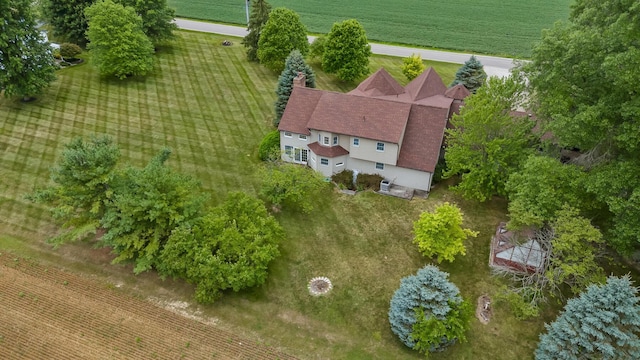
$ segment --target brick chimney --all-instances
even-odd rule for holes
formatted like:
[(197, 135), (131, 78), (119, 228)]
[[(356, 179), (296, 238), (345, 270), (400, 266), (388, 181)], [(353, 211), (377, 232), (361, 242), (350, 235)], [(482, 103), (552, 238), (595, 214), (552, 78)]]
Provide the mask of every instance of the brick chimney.
[(306, 87), (306, 77), (303, 72), (298, 72), (298, 74), (293, 80), (293, 86), (296, 87)]

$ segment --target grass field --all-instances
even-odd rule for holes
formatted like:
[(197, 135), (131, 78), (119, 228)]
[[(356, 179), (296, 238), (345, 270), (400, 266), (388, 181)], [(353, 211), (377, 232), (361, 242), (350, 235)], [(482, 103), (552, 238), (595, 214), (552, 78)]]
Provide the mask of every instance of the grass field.
[[(314, 33), (327, 33), (334, 22), (355, 18), (363, 24), (369, 39), (373, 40), (480, 53), (504, 55), (515, 57), (528, 57), (533, 43), (540, 39), (542, 29), (551, 27), (554, 22), (568, 18), (570, 0), (541, 0), (533, 1), (511, 0), (456, 0), (446, 1), (400, 0), (373, 1), (359, 0), (351, 1), (331, 0), (268, 0), (273, 7), (285, 6), (299, 13), (304, 24)], [(246, 25), (244, 0), (168, 0), (169, 5), (176, 8), (178, 16)]]
[[(152, 272), (133, 277), (130, 266), (109, 266), (110, 255), (85, 243), (66, 245), (53, 252), (43, 241), (58, 230), (45, 208), (27, 203), (24, 194), (47, 182), (48, 172), (64, 145), (75, 136), (102, 133), (111, 135), (121, 148), (124, 162), (143, 165), (165, 145), (174, 150), (168, 165), (202, 180), (203, 187), (211, 192), (212, 204), (220, 202), (228, 191), (241, 190), (255, 194), (260, 180), (254, 175), (259, 164), (255, 151), (262, 136), (269, 131), (277, 76), (258, 64), (247, 63), (237, 38), (232, 47), (221, 47), (222, 36), (182, 32), (173, 47), (159, 51), (156, 76), (120, 81), (100, 79), (93, 68), (86, 64), (60, 71), (54, 85), (33, 104), (0, 98), (0, 248), (47, 262), (60, 264), (74, 271), (90, 273), (114, 283), (115, 279), (140, 296), (189, 301), (194, 289), (180, 282), (161, 281)], [(483, 204), (462, 201), (440, 186), (426, 199), (408, 201), (366, 193), (348, 197), (329, 189), (317, 200), (316, 210), (308, 215), (285, 211), (276, 215), (287, 232), (281, 248), (282, 256), (273, 264), (271, 276), (264, 286), (245, 292), (227, 294), (213, 305), (198, 308), (203, 314), (219, 319), (219, 326), (304, 359), (418, 359), (422, 356), (404, 347), (390, 331), (387, 314), (390, 299), (402, 279), (430, 261), (421, 257), (411, 242), (412, 222), (424, 211), (445, 200), (459, 203), (466, 215), (467, 225), (481, 234), (467, 244), (467, 256), (441, 266), (471, 302), (483, 293), (494, 294), (498, 285), (487, 267), (489, 239), (498, 221), (505, 219), (505, 201), (496, 200)], [(466, 342), (434, 355), (432, 359), (530, 359), (544, 320), (549, 321), (553, 314), (525, 323), (516, 321), (502, 306), (496, 304), (493, 321), (486, 326), (474, 321)], [(309, 296), (305, 285), (314, 276), (328, 276), (335, 286), (329, 296), (317, 298)], [(319, 72), (317, 81), (320, 88), (343, 91), (352, 89), (356, 84), (342, 83)], [(400, 58), (374, 57), (372, 71), (383, 65), (400, 80)], [(434, 64), (449, 84), (458, 65)]]

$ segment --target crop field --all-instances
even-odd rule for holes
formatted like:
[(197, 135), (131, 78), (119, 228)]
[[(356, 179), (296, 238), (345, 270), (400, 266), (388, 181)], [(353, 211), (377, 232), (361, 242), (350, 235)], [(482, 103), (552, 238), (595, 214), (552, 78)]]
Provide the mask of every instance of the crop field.
[[(354, 18), (362, 23), (370, 40), (398, 43), (462, 51), (520, 57), (528, 57), (533, 43), (540, 38), (542, 29), (550, 28), (554, 22), (568, 17), (571, 0), (541, 0), (533, 1), (511, 0), (456, 0), (446, 1), (424, 0), (392, 0), (380, 1), (358, 0), (347, 1), (339, 0), (268, 0), (272, 7), (284, 6), (297, 12), (311, 33), (327, 33), (334, 22)], [(168, 0), (169, 5), (176, 8), (178, 16), (183, 17), (246, 25), (245, 0)]]
[[(0, 300), (5, 314), (0, 315), (0, 359), (43, 357), (41, 352), (58, 346), (69, 353), (85, 353), (87, 358), (98, 352), (117, 358), (181, 358), (211, 358), (211, 348), (215, 330), (202, 323), (184, 323), (190, 330), (178, 331), (171, 321), (182, 321), (145, 305), (142, 299), (156, 298), (196, 307), (204, 319), (216, 319), (217, 328), (250, 340), (301, 359), (423, 359), (422, 355), (405, 347), (390, 330), (387, 314), (391, 297), (403, 278), (432, 261), (421, 256), (412, 242), (412, 223), (423, 212), (445, 201), (457, 203), (465, 213), (465, 226), (480, 232), (478, 237), (467, 242), (467, 255), (440, 266), (472, 304), (482, 294), (494, 295), (502, 282), (491, 275), (487, 264), (490, 238), (498, 222), (505, 220), (506, 201), (497, 199), (481, 204), (461, 200), (440, 185), (425, 199), (403, 200), (366, 192), (349, 197), (328, 187), (315, 201), (315, 210), (309, 215), (285, 209), (275, 215), (287, 233), (281, 244), (281, 256), (272, 265), (265, 285), (237, 293), (229, 292), (210, 306), (193, 305), (193, 287), (181, 281), (162, 280), (153, 272), (133, 276), (131, 265), (112, 265), (108, 249), (94, 249), (91, 241), (68, 244), (54, 250), (44, 241), (59, 230), (45, 207), (28, 202), (23, 195), (48, 182), (49, 172), (65, 143), (77, 136), (109, 134), (121, 148), (122, 162), (141, 167), (158, 151), (167, 146), (174, 151), (166, 165), (198, 179), (211, 195), (210, 205), (219, 204), (229, 191), (244, 191), (255, 196), (260, 186), (256, 149), (262, 137), (270, 130), (277, 75), (260, 65), (247, 62), (238, 38), (230, 48), (220, 44), (227, 37), (181, 31), (173, 46), (159, 49), (154, 75), (122, 81), (102, 79), (88, 63), (58, 71), (58, 79), (36, 102), (26, 103), (0, 97), (0, 253)], [(496, 303), (492, 320), (487, 326), (474, 321), (465, 343), (457, 344), (444, 352), (432, 355), (433, 359), (480, 359), (505, 360), (531, 358), (544, 322), (554, 318), (555, 310), (527, 323), (517, 321), (504, 305)], [(310, 297), (307, 288), (308, 280), (319, 275), (329, 277), (335, 287), (326, 297)], [(357, 86), (317, 71), (318, 88), (346, 92)], [(382, 66), (403, 83), (400, 58), (372, 57), (371, 72)], [(426, 63), (433, 66), (449, 84), (458, 65)], [(91, 276), (91, 285), (71, 276), (71, 272)], [(252, 355), (231, 357), (219, 350), (221, 358), (256, 358)], [(53, 263), (66, 270), (53, 277)], [(47, 338), (58, 331), (69, 339)], [(131, 303), (117, 294), (135, 295)], [(113, 305), (122, 300), (124, 307)]]
[(86, 277), (44, 266), (27, 259), (16, 257), (0, 253), (0, 301), (4, 307), (0, 314), (0, 359), (182, 359), (296, 359), (272, 348), (236, 336), (215, 326), (215, 318), (190, 319), (153, 304)]

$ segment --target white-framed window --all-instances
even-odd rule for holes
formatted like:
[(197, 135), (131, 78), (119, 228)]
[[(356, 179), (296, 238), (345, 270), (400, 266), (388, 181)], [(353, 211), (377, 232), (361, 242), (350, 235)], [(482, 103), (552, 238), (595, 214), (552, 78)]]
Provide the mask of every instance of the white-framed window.
[(328, 145), (330, 144), (329, 139), (330, 138), (325, 136), (323, 139), (323, 143), (324, 145)]
[(337, 162), (335, 166), (338, 167), (344, 166), (344, 162), (339, 162), (338, 164)]
[(307, 141), (307, 135), (300, 134), (299, 136), (299, 140), (306, 141)]
[(359, 145), (359, 138), (353, 138), (353, 146), (358, 147)]
[(384, 170), (384, 164), (382, 163), (376, 162), (375, 167), (378, 170)]
[(326, 158), (321, 158), (320, 161), (321, 159), (320, 163), (321, 161), (321, 165), (327, 166), (329, 163), (328, 159)]
[(385, 144), (382, 142), (377, 142), (376, 149), (378, 151), (383, 152), (384, 150)]
[(293, 147), (289, 145), (285, 145), (285, 153), (287, 156), (292, 157), (293, 151)]
[(333, 145), (338, 145), (338, 136), (334, 136), (333, 139)]
[(284, 136), (290, 138), (292, 137), (292, 133), (288, 131), (285, 131), (284, 134)]
[(308, 159), (308, 150), (295, 147), (289, 145), (285, 145), (285, 153), (293, 162), (306, 164)]

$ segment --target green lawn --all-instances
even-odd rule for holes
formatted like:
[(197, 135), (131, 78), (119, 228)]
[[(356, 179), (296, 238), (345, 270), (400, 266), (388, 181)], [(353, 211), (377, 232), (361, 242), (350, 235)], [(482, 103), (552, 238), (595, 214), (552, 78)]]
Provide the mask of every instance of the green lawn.
[[(571, 0), (541, 0), (533, 1), (511, 0), (466, 0), (444, 1), (404, 0), (371, 1), (367, 0), (344, 1), (338, 0), (267, 0), (274, 8), (284, 6), (299, 13), (304, 24), (314, 33), (327, 33), (334, 22), (354, 18), (362, 23), (369, 39), (373, 40), (464, 51), (524, 57), (529, 57), (532, 44), (540, 39), (542, 29), (550, 28), (555, 21), (567, 19)], [(245, 0), (170, 0), (168, 4), (177, 9), (178, 16), (246, 25)]]
[[(175, 46), (159, 51), (156, 75), (145, 78), (122, 81), (100, 79), (89, 64), (58, 71), (58, 81), (34, 103), (25, 104), (14, 100), (0, 100), (0, 248), (103, 276), (111, 281), (118, 277), (145, 296), (189, 299), (193, 289), (178, 282), (161, 281), (152, 272), (133, 277), (130, 267), (106, 265), (109, 260), (104, 251), (92, 249), (90, 244), (65, 245), (53, 252), (43, 241), (58, 229), (44, 208), (30, 204), (22, 197), (36, 186), (47, 183), (48, 172), (65, 143), (76, 136), (103, 133), (113, 136), (121, 149), (124, 161), (143, 166), (159, 149), (167, 146), (175, 150), (168, 164), (201, 180), (205, 189), (211, 192), (212, 204), (220, 202), (228, 191), (240, 190), (255, 194), (259, 183), (254, 173), (259, 165), (255, 151), (261, 138), (270, 128), (277, 75), (256, 64), (246, 62), (243, 49), (236, 38), (232, 47), (221, 47), (222, 36), (181, 32)], [(401, 279), (430, 262), (420, 256), (411, 241), (412, 223), (420, 213), (443, 201), (457, 202), (466, 214), (467, 226), (480, 231), (480, 236), (468, 242), (467, 256), (442, 267), (473, 304), (481, 293), (493, 294), (499, 283), (490, 276), (487, 264), (490, 236), (498, 222), (505, 219), (505, 201), (497, 200), (482, 204), (461, 201), (440, 185), (428, 199), (401, 200), (370, 193), (348, 196), (329, 190), (316, 200), (317, 210), (307, 215), (286, 211), (276, 215), (288, 234), (281, 247), (282, 255), (273, 265), (272, 274), (264, 286), (247, 292), (227, 294), (213, 305), (199, 308), (206, 314), (220, 319), (220, 324), (242, 335), (265, 342), (305, 359), (420, 359), (418, 354), (404, 347), (390, 331), (387, 315), (389, 301)], [(522, 359), (531, 357), (543, 320), (550, 320), (550, 314), (536, 321), (518, 322), (502, 307), (497, 304), (493, 321), (487, 326), (474, 320), (467, 343), (455, 345), (444, 353), (434, 354), (433, 359)], [(306, 284), (313, 276), (328, 276), (335, 286), (329, 296), (316, 298), (307, 295)], [(400, 80), (400, 58), (374, 57), (372, 71), (383, 65)], [(343, 91), (352, 89), (356, 84), (342, 83), (319, 72), (318, 87)], [(434, 64), (448, 84), (458, 65)]]

